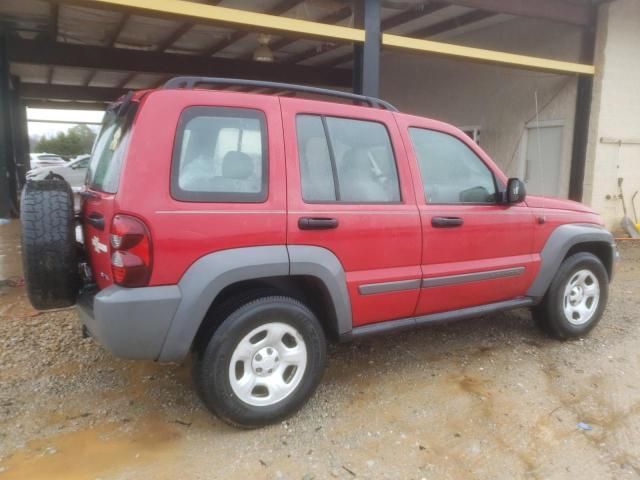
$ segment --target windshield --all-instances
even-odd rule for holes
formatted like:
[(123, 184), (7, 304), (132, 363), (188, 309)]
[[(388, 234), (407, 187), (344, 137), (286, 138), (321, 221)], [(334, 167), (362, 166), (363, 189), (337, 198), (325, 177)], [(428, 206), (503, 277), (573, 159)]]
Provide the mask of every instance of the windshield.
[(117, 193), (121, 169), (129, 138), (131, 125), (136, 109), (136, 104), (132, 104), (126, 115), (118, 116), (114, 111), (107, 111), (103, 120), (102, 127), (94, 144), (87, 176), (87, 181), (90, 188), (110, 193)]

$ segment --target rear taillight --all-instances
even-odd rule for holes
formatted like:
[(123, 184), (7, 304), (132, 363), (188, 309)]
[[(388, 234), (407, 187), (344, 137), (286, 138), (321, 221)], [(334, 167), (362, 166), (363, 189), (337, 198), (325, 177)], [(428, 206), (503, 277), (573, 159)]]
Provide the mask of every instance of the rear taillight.
[(116, 215), (112, 220), (110, 241), (111, 245), (111, 262), (113, 279), (116, 284), (128, 287), (138, 287), (147, 285), (151, 276), (152, 264), (152, 251), (149, 231), (143, 222), (134, 217), (123, 215)]

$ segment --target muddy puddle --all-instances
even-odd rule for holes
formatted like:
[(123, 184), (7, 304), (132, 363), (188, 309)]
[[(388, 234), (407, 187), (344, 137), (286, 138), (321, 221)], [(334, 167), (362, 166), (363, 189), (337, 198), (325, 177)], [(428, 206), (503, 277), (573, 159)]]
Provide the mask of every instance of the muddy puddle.
[(0, 464), (0, 478), (7, 480), (81, 480), (98, 478), (113, 475), (123, 471), (143, 470), (150, 465), (157, 472), (165, 472), (166, 476), (159, 475), (154, 478), (170, 478), (170, 471), (180, 444), (180, 434), (177, 429), (158, 419), (149, 418), (127, 428), (116, 424), (107, 424), (36, 440), (29, 441), (25, 447)]

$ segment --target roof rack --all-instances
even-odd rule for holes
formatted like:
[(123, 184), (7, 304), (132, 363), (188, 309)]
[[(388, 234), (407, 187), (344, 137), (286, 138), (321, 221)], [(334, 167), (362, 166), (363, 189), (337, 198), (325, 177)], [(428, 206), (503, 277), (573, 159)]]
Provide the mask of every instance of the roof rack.
[(186, 89), (194, 88), (198, 85), (231, 85), (272, 88), (337, 97), (353, 100), (368, 104), (373, 107), (378, 106), (387, 110), (394, 111), (399, 111), (393, 105), (383, 100), (373, 97), (335, 90), (285, 83), (255, 80), (214, 77), (180, 76), (172, 78), (165, 83), (162, 88), (167, 89), (185, 88)]

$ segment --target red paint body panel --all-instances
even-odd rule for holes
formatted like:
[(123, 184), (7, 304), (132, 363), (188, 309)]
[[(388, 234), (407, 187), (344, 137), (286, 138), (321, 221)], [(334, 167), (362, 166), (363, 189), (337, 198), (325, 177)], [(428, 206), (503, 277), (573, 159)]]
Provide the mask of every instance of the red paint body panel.
[(92, 269), (95, 281), (100, 289), (110, 286), (113, 282), (111, 268), (111, 250), (109, 230), (112, 218), (119, 209), (116, 199), (116, 195), (99, 192), (93, 192), (95, 197), (89, 197), (83, 204), (83, 211), (85, 215), (89, 215), (93, 213), (101, 213), (105, 219), (105, 227), (103, 231), (85, 222), (83, 233), (86, 245), (85, 252)]
[[(126, 213), (139, 217), (150, 230), (154, 253), (154, 261), (150, 285), (176, 284), (191, 264), (204, 255), (223, 249), (262, 245), (284, 244), (286, 232), (286, 190), (282, 124), (278, 97), (202, 90), (156, 90), (144, 97), (133, 125), (129, 147), (123, 167), (116, 201), (112, 210), (104, 212), (107, 227), (114, 213)], [(263, 203), (214, 203), (177, 201), (171, 197), (169, 188), (172, 152), (176, 129), (180, 115), (185, 108), (193, 105), (258, 109), (266, 115), (268, 139), (269, 184), (267, 201)], [(102, 257), (109, 258), (110, 252), (101, 254), (101, 262), (91, 262), (93, 268), (104, 263)], [(98, 286), (108, 286), (105, 281)]]
[[(287, 243), (320, 246), (331, 250), (341, 262), (346, 273), (354, 326), (396, 318), (408, 317), (413, 314), (418, 296), (418, 289), (413, 290), (371, 295), (360, 295), (357, 288), (363, 284), (420, 278), (421, 239), (420, 222), (411, 181), (411, 175), (397, 125), (391, 112), (356, 106), (298, 99), (281, 98), (285, 138), (288, 184), (288, 211)], [(317, 114), (382, 122), (390, 134), (395, 156), (401, 188), (402, 204), (375, 204), (369, 205), (340, 203), (310, 204), (303, 202), (300, 184), (300, 173), (296, 127), (296, 115), (306, 113)], [(339, 227), (333, 230), (299, 230), (298, 219), (305, 216), (326, 216), (338, 219)]]
[[(414, 187), (422, 221), (423, 237), (422, 271), (425, 278), (478, 272), (524, 266), (526, 272), (516, 277), (507, 277), (461, 284), (426, 288), (422, 288), (416, 312), (420, 315), (479, 305), (523, 296), (539, 268), (539, 257), (533, 254), (533, 238), (534, 218), (529, 208), (523, 204), (512, 205), (460, 204), (428, 204), (423, 194), (421, 174), (409, 134), (409, 127), (415, 127), (438, 131), (451, 135), (463, 142), (481, 159), (494, 174), (503, 188), (507, 179), (481, 148), (459, 130), (444, 123), (418, 117), (396, 114), (408, 154), (413, 174)], [(457, 217), (462, 218), (464, 223), (460, 228), (432, 228), (431, 220), (434, 216)]]
[(594, 223), (600, 224), (601, 222), (598, 215), (589, 207), (581, 203), (569, 200), (546, 196), (528, 195), (526, 198), (527, 205), (531, 208), (538, 209), (563, 210), (591, 214), (599, 219)]

